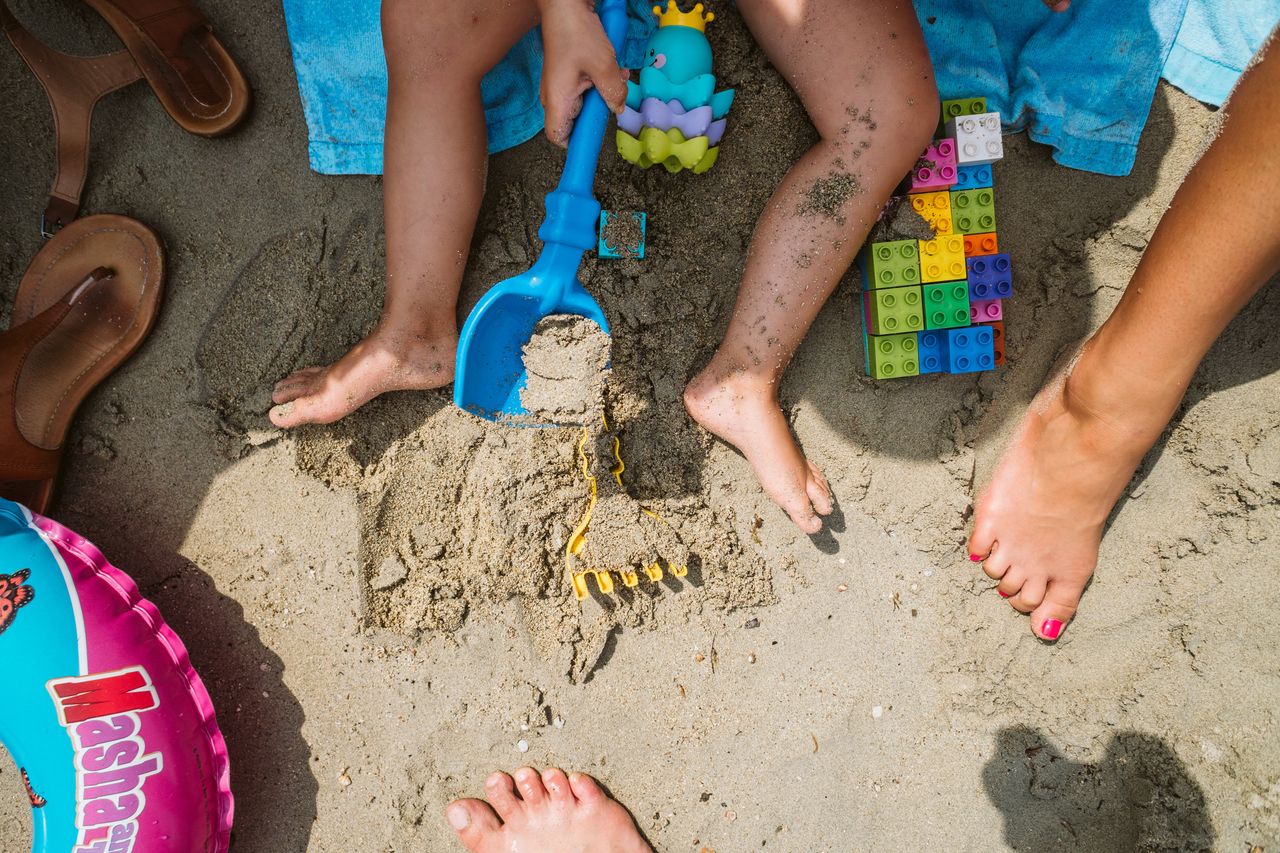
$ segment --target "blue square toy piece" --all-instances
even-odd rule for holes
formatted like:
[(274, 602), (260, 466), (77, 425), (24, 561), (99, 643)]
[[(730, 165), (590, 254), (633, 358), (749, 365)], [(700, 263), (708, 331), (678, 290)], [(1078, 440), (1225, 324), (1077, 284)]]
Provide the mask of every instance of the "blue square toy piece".
[(980, 301), (1009, 298), (1013, 293), (1010, 255), (1006, 253), (972, 256), (966, 258), (967, 278), (971, 300)]
[(599, 222), (598, 257), (612, 259), (645, 257), (646, 212), (619, 212), (601, 211)]
[(944, 332), (935, 330), (918, 332), (918, 362), (920, 375), (943, 371), (943, 338)]
[(966, 165), (957, 167), (957, 183), (949, 189), (953, 191), (960, 191), (981, 188), (989, 188), (993, 186), (992, 164), (977, 164), (975, 165)]
[(990, 326), (972, 326), (963, 328), (941, 330), (937, 331), (942, 337), (942, 363), (946, 373), (957, 374), (991, 369), (995, 366), (994, 337)]

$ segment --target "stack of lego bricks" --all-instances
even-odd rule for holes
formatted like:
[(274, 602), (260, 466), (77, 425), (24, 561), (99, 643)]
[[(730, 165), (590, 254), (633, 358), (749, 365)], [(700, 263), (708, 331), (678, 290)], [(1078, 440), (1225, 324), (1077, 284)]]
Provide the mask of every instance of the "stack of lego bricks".
[(866, 372), (876, 380), (936, 373), (960, 374), (991, 369), (1004, 363), (1003, 301), (1012, 295), (1010, 255), (999, 252), (991, 165), (1003, 155), (999, 113), (987, 112), (984, 98), (943, 101), (941, 133), (921, 156), (905, 183), (909, 203), (934, 231), (933, 239), (869, 242), (861, 251), (862, 315)]

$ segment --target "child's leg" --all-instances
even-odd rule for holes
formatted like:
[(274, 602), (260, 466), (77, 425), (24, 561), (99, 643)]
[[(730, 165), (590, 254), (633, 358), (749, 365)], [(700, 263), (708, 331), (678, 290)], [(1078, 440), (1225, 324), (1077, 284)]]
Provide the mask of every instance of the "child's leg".
[(923, 36), (908, 0), (739, 0), (738, 7), (767, 55), (798, 94), (822, 139), (793, 166), (770, 200), (755, 229), (739, 294), (725, 339), (709, 365), (690, 384), (684, 396), (688, 412), (702, 426), (737, 447), (747, 457), (766, 491), (806, 533), (818, 532), (822, 525), (819, 515), (831, 512), (830, 492), (819, 469), (803, 457), (777, 401), (778, 382), (814, 318), (847, 269), (890, 194), (927, 145), (939, 119), (938, 97)]
[(276, 385), (271, 420), (280, 427), (336, 421), (385, 391), (441, 387), (452, 380), (457, 336), (456, 300), (483, 193), (486, 167), (486, 130), (479, 87), (481, 79), (538, 20), (535, 0), (482, 0), (472, 3), (423, 4), (414, 0), (384, 0), (382, 19), (389, 80), (384, 169), (387, 286), (382, 318), (369, 336), (333, 365), (301, 369)]
[(977, 507), (970, 549), (973, 560), (986, 559), (984, 568), (1016, 609), (1032, 614), (1031, 629), (1042, 639), (1054, 640), (1075, 613), (1082, 592), (1094, 568), (1104, 523), (1136, 468), (1172, 416), (1201, 359), (1226, 325), (1268, 278), (1280, 271), (1280, 161), (1271, 152), (1280, 127), (1280, 47), (1273, 33), (1269, 54), (1247, 71), (1226, 106), (1224, 128), (1178, 190), (1114, 313), (1086, 344), (1065, 377), (1051, 380), (1032, 405)]

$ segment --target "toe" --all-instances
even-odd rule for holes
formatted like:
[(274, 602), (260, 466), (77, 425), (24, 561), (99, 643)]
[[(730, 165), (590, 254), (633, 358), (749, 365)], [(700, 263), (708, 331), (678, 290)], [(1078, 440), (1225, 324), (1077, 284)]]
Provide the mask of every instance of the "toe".
[(289, 428), (311, 423), (326, 424), (334, 422), (354, 410), (355, 405), (344, 406), (333, 399), (337, 394), (327, 393), (325, 388), (308, 388), (307, 392), (284, 404), (273, 407), (268, 414), (270, 420), (278, 427)]
[(806, 492), (813, 508), (819, 515), (826, 516), (831, 514), (833, 510), (833, 505), (830, 487), (828, 481), (819, 469), (811, 461), (807, 461), (809, 474), (806, 485)]
[(1020, 591), (1026, 580), (1026, 574), (1018, 568), (1012, 566), (1004, 570), (995, 589), (1001, 597), (1011, 601)]
[(272, 396), (273, 403), (278, 404), (287, 403), (308, 392), (312, 384), (312, 378), (305, 376), (293, 375), (282, 380), (274, 386)]
[(516, 796), (512, 777), (503, 772), (495, 772), (488, 777), (485, 782), (485, 788), (487, 799), (502, 820), (508, 823), (514, 820), (518, 820), (523, 814), (523, 805)]
[[(1013, 563), (1010, 556), (1007, 552), (1002, 553), (1001, 549), (993, 545), (994, 551), (984, 561), (982, 565), (983, 571), (990, 577), (994, 579), (1002, 579)], [(1004, 590), (1011, 593), (1015, 590)]]
[(526, 805), (535, 807), (544, 803), (547, 799), (547, 792), (537, 771), (529, 767), (522, 767), (515, 771), (514, 778), (517, 787)]
[[(1020, 612), (1030, 614), (1043, 602), (1047, 585), (1045, 575), (1028, 575), (1017, 591), (1008, 598), (1008, 604)], [(1005, 582), (1002, 578), (1001, 587)]]
[(560, 804), (571, 804), (575, 799), (567, 777), (563, 771), (557, 768), (549, 768), (543, 771), (541, 778), (544, 785), (552, 802)]
[(446, 819), (457, 834), (462, 844), (473, 853), (480, 851), (490, 837), (501, 830), (501, 824), (497, 816), (489, 805), (481, 801), (473, 799), (463, 799), (452, 802), (446, 809)]
[(571, 773), (569, 777), (569, 783), (574, 796), (581, 802), (589, 805), (603, 801), (607, 798), (599, 785), (592, 777), (581, 773)]
[(995, 523), (988, 520), (988, 516), (979, 509), (968, 544), (968, 551), (972, 562), (980, 562), (991, 554), (995, 544)]
[(1063, 631), (1076, 612), (1083, 586), (1064, 580), (1051, 580), (1048, 584), (1043, 601), (1034, 610), (1031, 615), (1031, 627), (1036, 636), (1046, 641), (1057, 641), (1061, 636)]

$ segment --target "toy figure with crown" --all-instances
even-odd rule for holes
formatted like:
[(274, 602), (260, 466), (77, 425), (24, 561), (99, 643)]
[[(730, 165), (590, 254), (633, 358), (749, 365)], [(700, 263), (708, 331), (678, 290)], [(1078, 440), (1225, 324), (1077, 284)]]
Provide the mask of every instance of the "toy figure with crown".
[(672, 174), (687, 169), (699, 174), (709, 170), (716, 160), (734, 90), (715, 91), (711, 49), (705, 35), (705, 25), (715, 18), (700, 2), (688, 14), (680, 11), (675, 0), (668, 0), (666, 11), (652, 7), (659, 20), (658, 28), (649, 40), (638, 83), (629, 80), (625, 111), (618, 118), (617, 145), (622, 158), (645, 169), (660, 162)]

